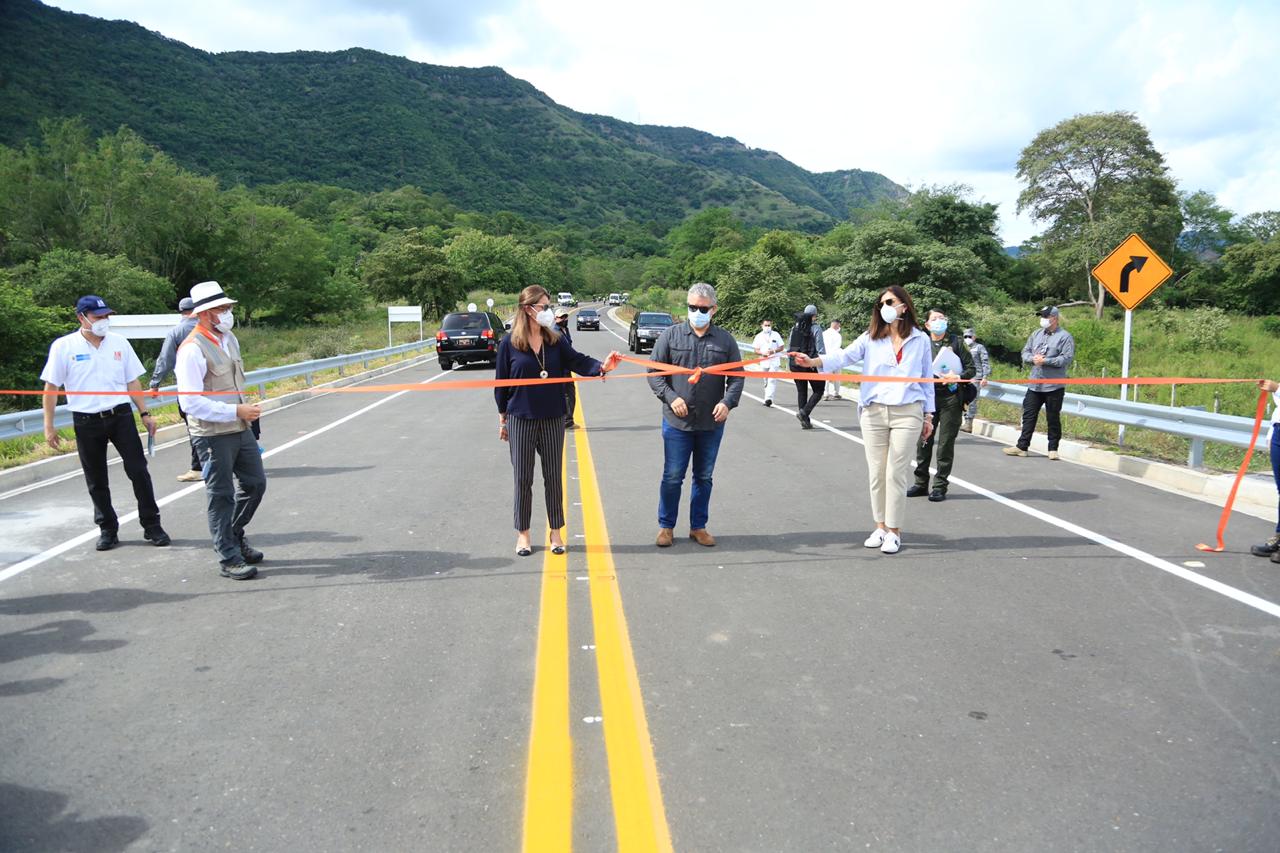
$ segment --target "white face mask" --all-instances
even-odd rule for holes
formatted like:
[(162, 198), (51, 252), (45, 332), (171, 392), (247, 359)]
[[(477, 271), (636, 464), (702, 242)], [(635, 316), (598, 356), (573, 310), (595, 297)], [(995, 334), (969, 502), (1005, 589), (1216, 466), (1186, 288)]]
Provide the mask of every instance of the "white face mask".
[(882, 305), (880, 309), (880, 314), (885, 323), (893, 324), (898, 318), (898, 311), (894, 306), (888, 305)]
[(553, 309), (548, 308), (539, 312), (535, 315), (535, 319), (538, 324), (545, 328), (552, 328), (555, 324), (555, 318)]
[(108, 332), (110, 328), (110, 321), (109, 317), (105, 317), (91, 322), (90, 330), (93, 334), (99, 337), (104, 337)]
[(231, 331), (234, 326), (234, 314), (229, 310), (218, 314), (215, 328), (224, 333)]
[(1041, 329), (1048, 329), (1051, 323), (1050, 319), (1046, 317), (1042, 317), (1039, 322)]
[(705, 328), (710, 324), (711, 318), (710, 313), (696, 310), (688, 310), (688, 318), (690, 323), (693, 328)]

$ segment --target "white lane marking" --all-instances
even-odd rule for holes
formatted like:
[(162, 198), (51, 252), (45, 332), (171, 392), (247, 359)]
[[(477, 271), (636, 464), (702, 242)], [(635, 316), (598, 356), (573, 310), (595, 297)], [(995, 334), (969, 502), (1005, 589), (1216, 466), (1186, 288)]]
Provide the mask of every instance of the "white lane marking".
[[(99, 530), (95, 528), (0, 571), (0, 583), (74, 548), (94, 540), (99, 534)], [(401, 396), (408, 394), (411, 390), (404, 390), (392, 394), (350, 414), (263, 453), (265, 459), (325, 433)], [(159, 507), (166, 506), (189, 494), (204, 490), (204, 483), (196, 483), (156, 501)], [(118, 521), (122, 524), (138, 519), (138, 510), (120, 516)], [(431, 377), (418, 384), (428, 384), (449, 375), (446, 371)]]
[[(1158, 569), (1276, 617), (1280, 618), (1280, 605), (1203, 575), (1096, 532), (1059, 518), (960, 478), (951, 476), (951, 482), (1016, 511), (1037, 519)], [(855, 443), (865, 444), (860, 438), (824, 423), (815, 422), (815, 426), (827, 430)], [(763, 403), (763, 398), (745, 391), (742, 395)], [(793, 411), (774, 403), (774, 409), (794, 415)]]
[[(71, 479), (83, 477), (83, 472), (77, 469), (72, 471), (1, 493), (0, 501)], [(334, 395), (332, 391), (321, 390), (344, 380), (339, 379), (316, 386), (311, 390), (318, 392), (306, 398), (274, 408), (263, 413), (263, 417), (276, 414), (301, 404)], [(436, 358), (432, 355), (381, 374), (366, 381), (389, 375), (420, 366)], [(180, 444), (185, 445), (189, 440), (185, 437), (180, 437), (156, 446), (157, 452)], [(27, 464), (35, 466), (52, 462), (64, 457), (56, 456)], [(108, 467), (122, 464), (121, 457), (117, 456), (108, 460)], [(175, 424), (165, 428), (174, 428)]]

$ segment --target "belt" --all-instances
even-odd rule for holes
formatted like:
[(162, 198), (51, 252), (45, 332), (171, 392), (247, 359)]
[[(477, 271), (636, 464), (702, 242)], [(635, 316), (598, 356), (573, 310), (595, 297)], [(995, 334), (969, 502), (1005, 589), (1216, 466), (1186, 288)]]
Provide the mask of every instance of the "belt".
[(98, 412), (89, 413), (77, 412), (73, 412), (73, 422), (82, 422), (109, 418), (119, 415), (126, 415), (131, 412), (131, 408), (128, 403), (124, 403), (112, 408)]

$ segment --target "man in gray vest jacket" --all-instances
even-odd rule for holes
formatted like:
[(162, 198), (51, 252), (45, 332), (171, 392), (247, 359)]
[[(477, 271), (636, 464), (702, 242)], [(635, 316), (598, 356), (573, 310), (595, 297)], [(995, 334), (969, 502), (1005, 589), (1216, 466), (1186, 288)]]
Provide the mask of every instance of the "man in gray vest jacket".
[(246, 403), (243, 365), (237, 339), (231, 332), (234, 322), (231, 306), (236, 302), (227, 297), (216, 280), (195, 285), (190, 292), (197, 324), (179, 348), (175, 370), (180, 395), (192, 440), (203, 461), (206, 488), (208, 522), (223, 576), (244, 581), (257, 575), (255, 565), (264, 559), (263, 553), (249, 546), (244, 533), (265, 493), (266, 479), (262, 460), (250, 424), (261, 416), (260, 406)]

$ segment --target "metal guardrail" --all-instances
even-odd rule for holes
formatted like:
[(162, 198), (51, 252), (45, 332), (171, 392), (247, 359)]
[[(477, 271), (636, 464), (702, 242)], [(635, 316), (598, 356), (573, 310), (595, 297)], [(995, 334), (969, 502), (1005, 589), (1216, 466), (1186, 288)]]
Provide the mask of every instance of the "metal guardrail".
[[(1062, 413), (1105, 422), (1157, 431), (1190, 439), (1187, 466), (1197, 468), (1203, 466), (1204, 446), (1207, 441), (1248, 448), (1252, 434), (1254, 419), (1209, 412), (1200, 407), (1169, 407), (1073, 393), (1065, 393)], [(981, 398), (1021, 407), (1027, 386), (989, 381), (987, 387), (981, 391)], [(738, 340), (740, 350), (753, 352), (750, 344)]]
[[(424, 340), (382, 349), (342, 355), (251, 371), (245, 374), (248, 385), (257, 386), (260, 393), (265, 397), (267, 383), (299, 376), (306, 377), (307, 386), (313, 384), (313, 374), (327, 370), (337, 369), (341, 375), (344, 368), (359, 363), (367, 369), (370, 361), (435, 347), (435, 340)], [(35, 409), (20, 412), (0, 414), (0, 440), (43, 433), (43, 409)], [(155, 407), (177, 403), (176, 385), (162, 387), (158, 396), (148, 398), (150, 406)], [(54, 427), (61, 428), (72, 425), (72, 415), (66, 405), (55, 408)]]

